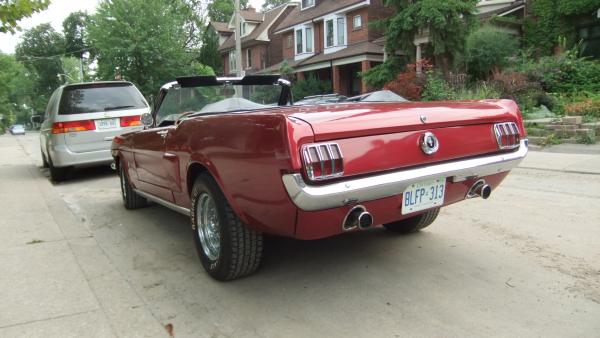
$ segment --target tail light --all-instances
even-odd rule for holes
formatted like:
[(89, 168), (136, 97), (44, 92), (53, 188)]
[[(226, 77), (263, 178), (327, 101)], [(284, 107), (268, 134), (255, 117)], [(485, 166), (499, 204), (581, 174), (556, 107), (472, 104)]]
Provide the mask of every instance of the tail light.
[(302, 154), (305, 172), (307, 178), (313, 181), (323, 180), (342, 176), (344, 171), (343, 158), (339, 145), (335, 143), (319, 143), (317, 144), (310, 144), (302, 146)]
[(93, 120), (80, 120), (82, 121), (77, 121), (59, 122), (53, 123), (52, 128), (52, 133), (57, 134), (73, 132), (87, 131), (96, 129), (95, 124)]
[(505, 150), (506, 149), (515, 149), (519, 147), (520, 143), (520, 131), (515, 122), (506, 122), (504, 123), (498, 123), (494, 125), (494, 132), (497, 142), (499, 149)]
[(123, 127), (127, 127), (138, 126), (142, 125), (141, 122), (141, 118), (140, 114), (135, 116), (124, 116), (120, 118), (120, 126)]

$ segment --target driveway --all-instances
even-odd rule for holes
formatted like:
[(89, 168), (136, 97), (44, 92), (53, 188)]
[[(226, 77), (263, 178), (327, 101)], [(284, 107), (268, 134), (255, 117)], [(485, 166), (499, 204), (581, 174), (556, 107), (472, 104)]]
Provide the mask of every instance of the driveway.
[[(0, 269), (13, 275), (0, 274), (0, 336), (70, 335), (121, 336), (237, 337), (241, 336), (288, 337), (513, 336), (545, 336), (552, 337), (599, 336), (600, 324), (600, 156), (532, 152), (521, 168), (515, 170), (489, 200), (474, 199), (443, 209), (436, 223), (420, 233), (408, 236), (393, 235), (380, 228), (318, 241), (301, 241), (269, 237), (264, 262), (256, 275), (223, 284), (210, 279), (204, 272), (195, 253), (188, 218), (157, 205), (133, 211), (123, 209), (117, 176), (108, 168), (78, 170), (68, 181), (54, 185), (47, 181), (47, 170), (41, 169), (37, 134), (22, 137), (0, 136), (0, 200), (5, 208), (0, 214), (4, 243), (0, 247)], [(32, 193), (15, 195), (21, 188)], [(47, 217), (49, 222), (39, 222), (40, 217)]]

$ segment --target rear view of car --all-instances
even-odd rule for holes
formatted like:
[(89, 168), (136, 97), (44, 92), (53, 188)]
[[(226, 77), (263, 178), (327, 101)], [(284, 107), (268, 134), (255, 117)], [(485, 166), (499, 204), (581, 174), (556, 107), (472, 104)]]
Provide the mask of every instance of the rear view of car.
[(23, 125), (17, 124), (16, 125), (12, 125), (9, 129), (11, 134), (14, 135), (25, 135), (25, 129)]
[(63, 180), (69, 167), (76, 167), (102, 165), (111, 163), (110, 145), (113, 138), (126, 132), (142, 129), (140, 121), (141, 115), (149, 111), (148, 104), (140, 92), (132, 83), (121, 81), (117, 82), (105, 82), (87, 83), (63, 86), (56, 90), (52, 96), (47, 108), (41, 130), (40, 140), (43, 163), (50, 168), (51, 178), (56, 181)]

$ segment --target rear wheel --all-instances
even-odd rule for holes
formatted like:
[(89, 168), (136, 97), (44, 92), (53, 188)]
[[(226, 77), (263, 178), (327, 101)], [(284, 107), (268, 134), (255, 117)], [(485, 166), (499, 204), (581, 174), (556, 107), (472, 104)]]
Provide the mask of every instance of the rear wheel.
[(136, 192), (130, 184), (128, 177), (123, 164), (119, 165), (119, 172), (121, 187), (122, 197), (124, 205), (126, 209), (136, 209), (144, 207), (148, 204), (147, 200), (143, 197), (136, 193)]
[(263, 234), (248, 228), (237, 216), (232, 209), (213, 178), (207, 174), (202, 174), (196, 181), (192, 190), (192, 203), (191, 218), (193, 233), (193, 237), (197, 253), (204, 268), (213, 278), (222, 281), (236, 279), (252, 273), (258, 268), (262, 257), (263, 245)]
[(51, 157), (48, 157), (48, 165), (51, 179), (56, 182), (60, 182), (65, 180), (68, 173), (69, 168), (67, 167), (55, 167), (52, 161)]
[(417, 232), (433, 223), (437, 217), (440, 211), (440, 208), (436, 208), (428, 211), (424, 213), (413, 217), (383, 225), (386, 229), (393, 232), (405, 234)]

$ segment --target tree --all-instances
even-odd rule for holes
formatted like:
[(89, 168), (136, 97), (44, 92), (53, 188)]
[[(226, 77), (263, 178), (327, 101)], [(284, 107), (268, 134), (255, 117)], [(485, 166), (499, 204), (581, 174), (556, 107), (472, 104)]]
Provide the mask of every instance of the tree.
[(35, 97), (33, 104), (34, 108), (41, 111), (45, 106), (51, 94), (61, 83), (57, 75), (63, 73), (61, 57), (64, 53), (64, 37), (53, 29), (49, 24), (42, 24), (24, 32), (22, 40), (16, 47), (16, 59), (23, 62), (26, 68), (31, 72), (34, 79), (34, 86), (33, 90)]
[(81, 59), (83, 55), (88, 49), (86, 30), (87, 21), (89, 20), (89, 15), (84, 12), (78, 11), (70, 14), (63, 22), (63, 31), (65, 39), (65, 51), (71, 56)]
[(221, 73), (223, 66), (223, 62), (222, 57), (218, 51), (219, 43), (218, 35), (211, 26), (207, 26), (204, 33), (202, 43), (198, 60), (202, 63), (211, 67), (216, 73)]
[(266, 11), (274, 8), (280, 5), (291, 2), (289, 1), (291, 0), (265, 0), (262, 6), (262, 11)]
[(49, 6), (50, 2), (49, 0), (4, 0), (0, 2), (0, 33), (14, 33), (19, 30), (18, 21), (35, 13), (45, 9)]
[(488, 78), (492, 73), (501, 70), (508, 62), (508, 57), (512, 56), (518, 49), (518, 39), (496, 27), (486, 25), (471, 33), (467, 39), (466, 46), (466, 61), (469, 73), (479, 78), (484, 79)]
[[(234, 12), (234, 0), (214, 0), (208, 4), (208, 15), (211, 21), (222, 22), (229, 22)], [(248, 0), (240, 0), (240, 6), (242, 9), (247, 8), (248, 4)]]
[(104, 0), (99, 3), (96, 14), (92, 17), (88, 26), (88, 32), (90, 44), (94, 48), (98, 65), (98, 75), (100, 79), (108, 80), (114, 79), (117, 74), (127, 80), (134, 82), (146, 96), (156, 93), (162, 85), (178, 76), (186, 75), (193, 72), (191, 66), (197, 51), (190, 48), (190, 40), (188, 27), (190, 11), (181, 9), (189, 8), (183, 0), (164, 1), (160, 0)]
[(0, 112), (3, 116), (0, 120), (0, 131), (9, 124), (14, 123), (26, 123), (31, 113), (31, 99), (33, 95), (33, 83), (30, 74), (24, 66), (16, 60), (14, 56), (0, 53)]

